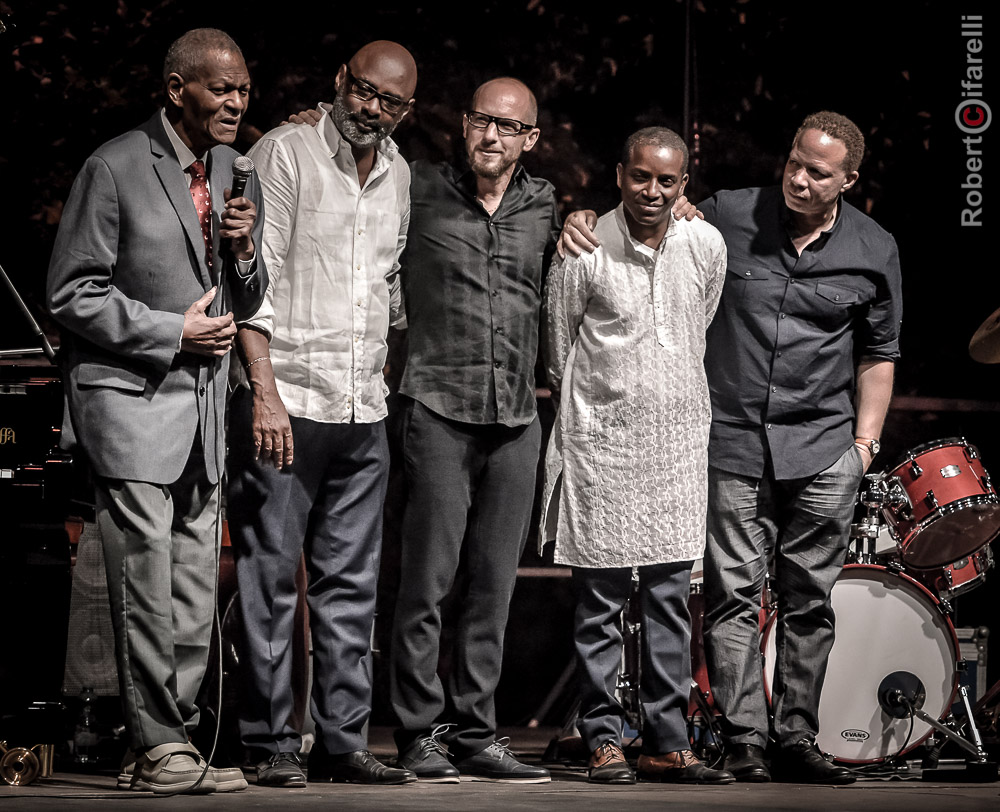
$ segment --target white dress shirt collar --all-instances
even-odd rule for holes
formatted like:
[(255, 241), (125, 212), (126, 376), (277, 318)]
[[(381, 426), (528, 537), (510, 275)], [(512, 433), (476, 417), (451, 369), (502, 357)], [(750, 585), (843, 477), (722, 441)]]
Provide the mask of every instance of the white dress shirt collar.
[(206, 161), (208, 153), (207, 149), (200, 158), (194, 155), (192, 151), (181, 139), (172, 125), (167, 118), (165, 109), (161, 107), (161, 121), (181, 167), (185, 171), (197, 160)]

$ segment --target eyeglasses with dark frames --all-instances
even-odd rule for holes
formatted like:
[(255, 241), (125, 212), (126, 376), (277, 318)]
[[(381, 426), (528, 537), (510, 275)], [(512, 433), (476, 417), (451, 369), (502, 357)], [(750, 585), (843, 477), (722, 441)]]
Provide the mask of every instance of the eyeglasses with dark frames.
[(467, 120), (471, 126), (477, 129), (486, 129), (491, 123), (495, 123), (499, 134), (507, 136), (515, 136), (535, 128), (535, 125), (525, 123), (514, 119), (491, 116), (477, 111), (470, 111), (465, 114)]
[(350, 94), (363, 101), (368, 101), (373, 98), (377, 98), (382, 111), (390, 115), (395, 115), (406, 105), (408, 101), (392, 95), (381, 93), (369, 83), (356, 77), (348, 66), (347, 75), (349, 83), (348, 90)]

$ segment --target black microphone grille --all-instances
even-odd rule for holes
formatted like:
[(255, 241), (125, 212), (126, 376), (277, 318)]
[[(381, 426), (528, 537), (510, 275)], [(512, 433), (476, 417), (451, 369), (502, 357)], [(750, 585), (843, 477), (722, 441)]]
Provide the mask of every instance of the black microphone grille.
[(234, 159), (232, 167), (233, 176), (240, 176), (247, 178), (252, 174), (254, 167), (252, 160), (248, 157), (240, 155)]

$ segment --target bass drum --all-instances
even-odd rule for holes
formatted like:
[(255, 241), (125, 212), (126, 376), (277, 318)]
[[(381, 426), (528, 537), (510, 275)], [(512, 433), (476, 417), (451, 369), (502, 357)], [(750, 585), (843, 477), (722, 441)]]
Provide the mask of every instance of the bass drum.
[[(951, 621), (939, 608), (937, 597), (913, 579), (880, 566), (847, 565), (833, 588), (832, 598), (836, 619), (836, 638), (830, 656), (819, 708), (818, 748), (845, 763), (874, 763), (919, 746), (932, 732), (930, 725), (915, 717), (909, 737), (910, 717), (899, 719), (884, 713), (877, 694), (884, 678), (899, 671), (916, 675), (927, 693), (921, 709), (940, 720), (949, 712), (957, 690), (958, 641)], [(776, 617), (771, 613), (762, 643), (765, 657), (765, 686), (770, 697), (775, 659)]]

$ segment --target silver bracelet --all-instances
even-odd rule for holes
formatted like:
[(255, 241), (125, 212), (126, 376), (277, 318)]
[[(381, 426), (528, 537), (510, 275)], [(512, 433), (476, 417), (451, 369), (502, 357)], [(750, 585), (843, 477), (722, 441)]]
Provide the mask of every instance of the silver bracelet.
[(258, 362), (263, 361), (270, 361), (270, 358), (267, 356), (263, 356), (256, 358), (246, 364), (246, 368), (248, 369)]

